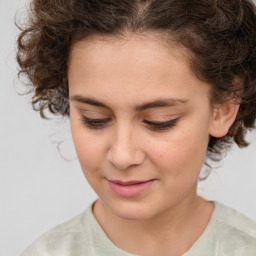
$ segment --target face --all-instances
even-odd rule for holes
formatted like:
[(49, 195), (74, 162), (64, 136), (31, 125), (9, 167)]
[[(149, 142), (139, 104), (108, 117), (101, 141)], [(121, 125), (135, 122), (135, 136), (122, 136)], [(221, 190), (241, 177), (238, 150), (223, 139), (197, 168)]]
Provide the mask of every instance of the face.
[(100, 198), (99, 202), (113, 212), (117, 216), (128, 219), (149, 219), (173, 208), (183, 202), (193, 201), (195, 197), (197, 180), (199, 174), (205, 158), (212, 121), (212, 111), (209, 101), (209, 86), (198, 80), (188, 66), (183, 50), (177, 47), (170, 49), (152, 38), (133, 36), (126, 40), (99, 37), (95, 37), (81, 41), (73, 45), (70, 55), (69, 71), (70, 117), (72, 134), (78, 157), (84, 174), (90, 184)]

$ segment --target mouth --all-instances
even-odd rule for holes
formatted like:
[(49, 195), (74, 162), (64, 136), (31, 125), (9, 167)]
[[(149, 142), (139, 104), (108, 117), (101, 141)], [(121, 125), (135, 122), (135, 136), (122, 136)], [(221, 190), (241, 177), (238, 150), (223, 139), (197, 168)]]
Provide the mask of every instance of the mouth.
[(108, 183), (112, 191), (116, 194), (120, 196), (127, 197), (133, 197), (138, 195), (142, 193), (146, 190), (154, 183), (155, 179), (150, 179), (152, 180), (140, 181), (126, 181), (112, 180), (108, 180)]

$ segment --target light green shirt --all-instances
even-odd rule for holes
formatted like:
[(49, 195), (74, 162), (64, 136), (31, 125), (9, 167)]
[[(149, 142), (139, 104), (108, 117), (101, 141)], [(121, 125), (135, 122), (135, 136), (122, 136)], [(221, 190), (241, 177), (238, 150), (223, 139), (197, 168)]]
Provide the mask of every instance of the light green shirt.
[[(86, 211), (66, 222), (57, 226), (40, 237), (29, 247), (25, 250), (21, 256), (123, 256), (136, 256), (118, 248), (111, 242), (102, 229), (95, 218), (92, 212), (92, 207), (89, 207)], [(181, 256), (256, 256), (256, 224), (251, 220), (235, 210), (214, 201), (215, 207), (210, 220), (205, 230), (189, 251)]]

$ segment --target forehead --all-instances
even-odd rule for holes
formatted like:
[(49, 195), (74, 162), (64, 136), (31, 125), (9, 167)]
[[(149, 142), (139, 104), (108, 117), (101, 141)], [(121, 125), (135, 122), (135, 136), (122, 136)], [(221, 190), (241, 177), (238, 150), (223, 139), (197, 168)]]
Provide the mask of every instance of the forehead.
[[(128, 34), (124, 36), (98, 35), (93, 35), (72, 44), (70, 52), (70, 59), (77, 57), (85, 57), (85, 55), (81, 55), (80, 53), (86, 51), (86, 55), (89, 58), (93, 57), (97, 58), (101, 56), (109, 57), (106, 59), (111, 59), (110, 56), (115, 57), (115, 52), (119, 56), (124, 58), (127, 62), (127, 56), (132, 57), (135, 52), (137, 59), (144, 56), (143, 60), (147, 61), (151, 58), (162, 58), (162, 60), (170, 61), (174, 57), (182, 61), (187, 62), (188, 50), (182, 46), (180, 46), (172, 40), (167, 38), (164, 34), (147, 34)], [(146, 55), (149, 57), (145, 59)]]
[(72, 45), (69, 63), (69, 82), (71, 91), (79, 91), (102, 94), (105, 91), (128, 95), (133, 95), (134, 91), (137, 92), (136, 96), (140, 95), (149, 96), (156, 93), (160, 97), (165, 96), (167, 90), (174, 98), (185, 97), (192, 92), (196, 92), (194, 87), (199, 87), (203, 84), (194, 74), (191, 70), (188, 64), (187, 53), (185, 49), (173, 44), (167, 45), (167, 40), (160, 40), (154, 36), (149, 36), (133, 35), (128, 37), (122, 38), (95, 36), (82, 40)]
[(131, 61), (143, 61), (143, 64), (152, 63), (152, 60), (156, 61), (159, 60), (170, 62), (175, 58), (182, 62), (187, 63), (188, 61), (188, 51), (186, 48), (179, 46), (166, 36), (163, 34), (147, 34), (128, 34), (124, 36), (113, 36), (93, 35), (72, 44), (70, 52), (69, 64), (72, 60), (79, 59), (79, 61), (86, 61), (90, 60), (91, 64), (93, 63), (97, 64), (101, 63), (99, 60), (109, 61), (111, 65), (111, 60), (115, 63), (117, 60), (126, 62)]

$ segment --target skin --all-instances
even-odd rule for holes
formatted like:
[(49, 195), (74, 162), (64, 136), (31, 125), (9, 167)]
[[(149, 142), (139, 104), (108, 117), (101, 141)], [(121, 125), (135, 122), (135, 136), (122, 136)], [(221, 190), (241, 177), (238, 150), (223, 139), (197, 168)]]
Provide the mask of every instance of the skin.
[[(207, 225), (214, 207), (212, 203), (201, 198), (196, 193), (198, 176), (203, 164), (210, 135), (220, 137), (225, 135), (234, 120), (238, 107), (231, 104), (224, 104), (212, 109), (209, 100), (209, 86), (200, 80), (193, 74), (186, 61), (185, 50), (174, 46), (171, 51), (163, 44), (149, 36), (140, 36), (132, 35), (124, 39), (96, 36), (78, 42), (73, 45), (70, 54), (69, 70), (70, 118), (72, 134), (77, 153), (84, 175), (99, 197), (93, 208), (94, 215), (105, 232), (116, 246), (131, 253), (142, 255), (166, 255), (177, 256), (186, 252), (200, 236)], [(108, 181), (112, 179), (125, 181), (134, 180), (154, 180), (150, 187), (137, 196), (125, 197), (118, 195), (111, 190)], [(83, 123), (82, 117), (107, 120), (103, 127), (96, 129)], [(176, 121), (173, 127), (157, 130), (144, 121), (154, 122)], [(164, 106), (153, 106), (144, 109), (137, 106), (157, 100), (166, 101)], [(95, 106), (88, 98), (107, 106)], [(174, 99), (170, 105), (166, 104), (170, 99)]]

